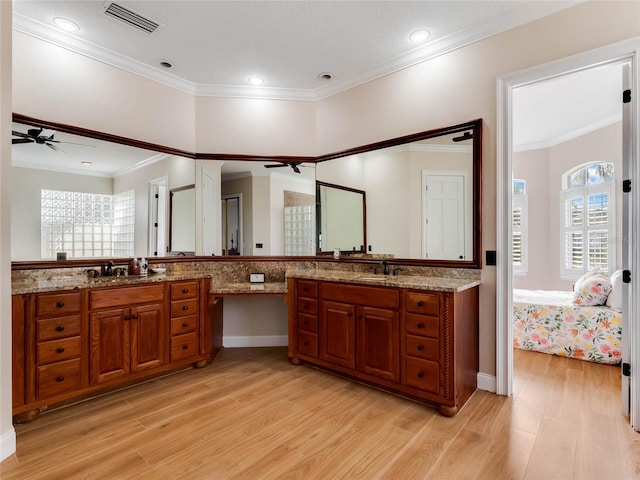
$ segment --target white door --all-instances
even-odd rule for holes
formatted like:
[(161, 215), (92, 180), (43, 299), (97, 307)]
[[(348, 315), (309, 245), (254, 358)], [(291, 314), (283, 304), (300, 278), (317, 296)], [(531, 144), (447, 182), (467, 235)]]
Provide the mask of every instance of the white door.
[(463, 174), (452, 174), (442, 175), (423, 172), (423, 258), (451, 260), (462, 260), (466, 258), (465, 246), (467, 235), (465, 229), (465, 190), (465, 179)]

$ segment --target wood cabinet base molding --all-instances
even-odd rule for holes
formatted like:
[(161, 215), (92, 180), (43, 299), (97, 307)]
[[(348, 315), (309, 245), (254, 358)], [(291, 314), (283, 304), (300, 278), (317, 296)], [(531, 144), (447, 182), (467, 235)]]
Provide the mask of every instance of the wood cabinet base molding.
[(454, 416), (476, 390), (478, 367), (478, 286), (451, 292), (391, 287), (365, 286), (328, 281), (290, 278), (288, 298), (289, 312), (289, 361), (295, 365), (305, 364), (326, 370), (412, 400), (436, 407), (441, 415)]

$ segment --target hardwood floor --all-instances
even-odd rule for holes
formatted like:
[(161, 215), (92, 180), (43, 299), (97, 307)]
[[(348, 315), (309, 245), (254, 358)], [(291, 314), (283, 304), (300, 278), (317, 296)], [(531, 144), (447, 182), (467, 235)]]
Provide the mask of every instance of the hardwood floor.
[(295, 479), (625, 479), (640, 478), (640, 434), (633, 432), (620, 412), (620, 368), (515, 350), (514, 397), (508, 398), (477, 390), (459, 414), (451, 418), (442, 417), (433, 409), (310, 368), (290, 366), (283, 348), (253, 349), (227, 349), (207, 368), (182, 372), (42, 415), (31, 424), (17, 425), (17, 454), (0, 464), (1, 480), (76, 479), (142, 480)]

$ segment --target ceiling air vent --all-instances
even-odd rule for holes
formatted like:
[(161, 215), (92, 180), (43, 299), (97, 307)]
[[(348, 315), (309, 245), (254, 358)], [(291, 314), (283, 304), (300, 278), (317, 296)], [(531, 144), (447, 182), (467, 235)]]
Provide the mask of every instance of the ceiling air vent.
[(108, 16), (126, 24), (136, 29), (144, 32), (148, 34), (154, 33), (161, 25), (160, 23), (156, 22), (114, 2), (107, 2), (103, 8), (104, 13)]

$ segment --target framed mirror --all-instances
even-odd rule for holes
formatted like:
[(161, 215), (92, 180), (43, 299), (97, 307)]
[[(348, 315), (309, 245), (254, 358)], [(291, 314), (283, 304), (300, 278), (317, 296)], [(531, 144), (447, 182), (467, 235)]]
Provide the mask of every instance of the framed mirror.
[(367, 243), (366, 228), (366, 195), (365, 191), (355, 189), (339, 185), (316, 181), (316, 217), (317, 253), (330, 253), (337, 249), (341, 252), (365, 252)]
[[(58, 252), (65, 252), (67, 259), (118, 258), (166, 255), (169, 233), (169, 191), (174, 188), (195, 182), (195, 162), (189, 153), (75, 127), (38, 120), (15, 114), (12, 129), (12, 261), (38, 261), (55, 260)], [(157, 187), (156, 192), (167, 192), (160, 207), (152, 208), (152, 184)], [(157, 241), (154, 249), (151, 240), (154, 234)], [(156, 215), (153, 222), (148, 221), (152, 215)]]
[(168, 247), (170, 254), (188, 254), (193, 255), (195, 252), (195, 209), (196, 205), (195, 184), (174, 188), (170, 190), (169, 226), (169, 242)]

